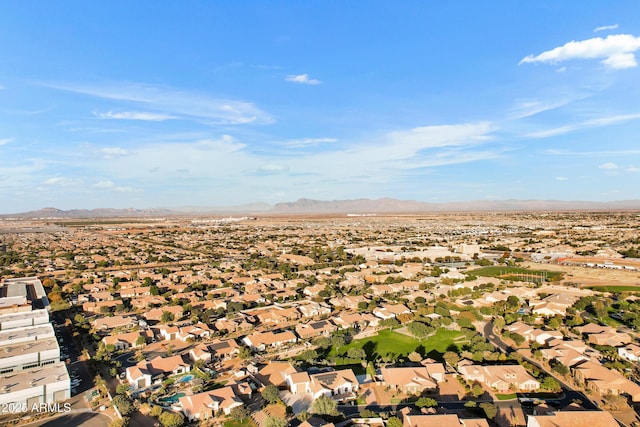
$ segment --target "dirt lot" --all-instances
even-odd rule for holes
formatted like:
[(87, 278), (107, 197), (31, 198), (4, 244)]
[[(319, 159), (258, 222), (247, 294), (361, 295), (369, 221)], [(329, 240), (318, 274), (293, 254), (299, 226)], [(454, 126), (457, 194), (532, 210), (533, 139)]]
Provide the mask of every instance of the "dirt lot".
[(523, 267), (533, 269), (555, 271), (559, 271), (564, 273), (564, 280), (560, 283), (577, 283), (581, 286), (585, 287), (592, 286), (623, 285), (627, 286), (636, 285), (640, 287), (640, 272), (636, 271), (620, 270), (612, 270), (600, 268), (592, 268), (569, 265), (545, 264), (528, 262), (523, 264)]

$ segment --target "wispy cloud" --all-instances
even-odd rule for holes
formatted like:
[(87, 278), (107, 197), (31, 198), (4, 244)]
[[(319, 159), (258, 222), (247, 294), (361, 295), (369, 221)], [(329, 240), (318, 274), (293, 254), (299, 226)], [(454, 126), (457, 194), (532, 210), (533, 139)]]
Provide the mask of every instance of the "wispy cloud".
[(82, 180), (61, 176), (54, 177), (47, 179), (42, 183), (49, 186), (60, 186), (64, 187), (82, 184)]
[(130, 120), (153, 121), (163, 121), (177, 118), (176, 117), (168, 114), (147, 112), (107, 112), (105, 113), (93, 113), (98, 117), (104, 119), (115, 119)]
[(99, 152), (103, 158), (107, 159), (111, 159), (117, 157), (126, 156), (131, 154), (131, 152), (130, 151), (120, 147), (106, 147), (99, 150)]
[[(160, 194), (176, 203), (197, 198), (202, 203), (219, 203), (223, 200), (237, 201), (245, 197), (260, 198), (259, 194), (283, 191), (297, 196), (312, 195), (329, 194), (339, 186), (340, 194), (362, 195), (373, 188), (383, 192), (382, 185), (401, 185), (414, 174), (424, 176), (428, 169), (493, 159), (502, 156), (504, 152), (494, 140), (495, 126), (487, 122), (446, 125), (424, 126), (371, 135), (358, 141), (343, 141), (339, 144), (332, 144), (333, 138), (304, 138), (306, 144), (328, 144), (321, 150), (300, 150), (293, 160), (288, 153), (268, 152), (227, 135), (214, 139), (175, 140), (128, 145), (124, 148), (116, 147), (93, 151), (113, 156), (108, 162), (97, 156), (87, 156), (81, 165), (86, 171), (82, 176), (104, 177), (93, 181), (90, 187), (103, 190), (107, 193), (138, 188), (143, 189), (145, 194)], [(160, 171), (151, 177), (150, 171)]]
[(285, 165), (279, 164), (268, 164), (261, 166), (258, 170), (256, 174), (259, 175), (266, 175), (283, 174), (289, 172), (289, 167)]
[(319, 80), (310, 78), (308, 74), (302, 74), (298, 75), (289, 75), (284, 79), (287, 81), (295, 83), (312, 85), (316, 85), (321, 83), (321, 81)]
[(45, 84), (45, 86), (60, 90), (106, 99), (113, 100), (158, 111), (167, 116), (196, 119), (203, 121), (209, 124), (266, 124), (274, 122), (273, 118), (252, 103), (243, 101), (217, 98), (204, 94), (165, 87), (134, 83), (114, 83), (116, 84), (93, 85), (69, 84)]
[(511, 119), (520, 119), (529, 117), (548, 111), (557, 109), (570, 103), (570, 99), (558, 100), (560, 101), (545, 102), (537, 100), (527, 100), (519, 102), (512, 110), (510, 116)]
[(561, 156), (584, 157), (596, 157), (600, 158), (610, 156), (631, 156), (640, 155), (640, 149), (630, 150), (616, 150), (594, 151), (572, 151), (552, 149), (544, 150), (545, 154)]
[(524, 136), (531, 138), (545, 138), (564, 134), (576, 131), (585, 128), (606, 126), (630, 121), (640, 119), (640, 113), (635, 113), (631, 114), (627, 114), (610, 116), (583, 121), (578, 123), (530, 133)]
[(519, 64), (530, 63), (556, 63), (573, 59), (602, 59), (601, 63), (608, 68), (615, 69), (623, 69), (636, 67), (637, 64), (634, 52), (640, 48), (640, 37), (636, 37), (628, 34), (619, 34), (617, 35), (610, 35), (605, 38), (597, 37), (580, 41), (571, 41), (562, 46), (543, 52), (538, 55), (529, 55), (522, 59)]
[(13, 140), (13, 138), (3, 138), (5, 139), (0, 139), (0, 146), (2, 146), (11, 143)]
[(611, 162), (607, 162), (598, 166), (599, 169), (612, 170), (618, 169), (618, 165), (615, 163)]
[(142, 191), (132, 187), (124, 186), (120, 186), (116, 185), (113, 181), (107, 180), (103, 180), (95, 183), (93, 187), (98, 189), (107, 190), (124, 193), (129, 193)]
[(619, 26), (618, 24), (614, 24), (612, 25), (608, 25), (596, 27), (594, 30), (594, 32), (598, 32), (602, 31), (613, 30), (617, 29)]
[(570, 178), (562, 176), (558, 176), (554, 178), (556, 179), (554, 180), (559, 181), (566, 181)]
[(327, 143), (333, 143), (337, 142), (337, 138), (304, 138), (300, 139), (295, 139), (284, 141), (277, 144), (289, 148), (304, 148), (316, 146), (320, 144)]

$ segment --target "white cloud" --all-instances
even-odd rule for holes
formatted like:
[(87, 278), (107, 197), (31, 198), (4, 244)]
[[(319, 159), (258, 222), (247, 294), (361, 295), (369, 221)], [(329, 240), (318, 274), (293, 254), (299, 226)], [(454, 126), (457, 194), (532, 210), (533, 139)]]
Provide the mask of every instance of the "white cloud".
[(288, 140), (278, 144), (289, 148), (300, 148), (311, 147), (316, 146), (323, 143), (332, 143), (337, 142), (337, 138), (304, 138), (298, 139)]
[(171, 119), (175, 119), (176, 117), (168, 114), (145, 112), (107, 112), (105, 113), (94, 113), (97, 117), (105, 119), (117, 119), (130, 120), (153, 121), (163, 121)]
[(53, 177), (44, 181), (43, 184), (53, 186), (61, 186), (65, 187), (70, 186), (81, 184), (82, 182), (81, 180), (65, 177)]
[(636, 167), (630, 167), (625, 169), (627, 172), (631, 172), (633, 173), (640, 172), (640, 168)]
[(287, 81), (302, 84), (316, 85), (321, 83), (322, 82), (316, 79), (311, 79), (308, 74), (301, 74), (299, 75), (289, 75), (284, 79)]
[(137, 192), (142, 191), (132, 188), (134, 187), (121, 186), (117, 186), (113, 181), (107, 180), (97, 181), (92, 187), (105, 190), (111, 190), (111, 191), (127, 193), (133, 192)]
[(487, 122), (481, 122), (479, 123), (473, 123), (457, 125), (444, 125), (417, 127), (406, 131), (399, 131), (388, 133), (386, 137), (389, 146), (393, 146), (398, 155), (405, 153), (412, 156), (421, 150), (440, 147), (474, 145), (486, 141), (491, 138), (488, 134), (493, 130), (491, 124)]
[(609, 170), (613, 170), (618, 169), (618, 165), (612, 162), (608, 162), (598, 166), (598, 168), (603, 169)]
[(123, 148), (119, 147), (106, 147), (99, 150), (99, 151), (105, 159), (111, 159), (117, 157), (126, 156), (131, 154), (131, 152)]
[(634, 113), (630, 114), (626, 114), (610, 116), (587, 120), (579, 123), (567, 125), (555, 128), (530, 133), (525, 135), (525, 137), (534, 138), (545, 138), (565, 134), (585, 128), (606, 126), (625, 122), (640, 119), (640, 113)]
[(562, 176), (559, 176), (555, 177), (555, 180), (560, 181), (566, 181), (569, 179), (566, 177)]
[(104, 181), (100, 181), (94, 184), (95, 189), (96, 188), (99, 188), (106, 189), (115, 187), (115, 184), (111, 181), (108, 180)]
[(541, 113), (559, 108), (566, 105), (570, 102), (568, 99), (550, 102), (544, 102), (537, 100), (526, 100), (522, 101), (512, 109), (510, 119), (520, 119), (533, 116)]
[(249, 123), (264, 124), (273, 123), (274, 119), (268, 114), (249, 102), (227, 99), (216, 98), (203, 94), (165, 87), (134, 83), (118, 83), (94, 86), (73, 84), (44, 84), (52, 88), (121, 102), (158, 111), (168, 116), (201, 120), (211, 124), (245, 124)]
[(617, 29), (619, 26), (618, 24), (614, 24), (612, 25), (608, 25), (596, 27), (594, 30), (594, 32), (598, 32), (602, 31), (613, 30)]
[(601, 158), (609, 156), (633, 156), (640, 155), (640, 150), (620, 150), (598, 151), (585, 151), (581, 152), (575, 151), (571, 151), (552, 149), (548, 149), (543, 152), (552, 155), (562, 156), (583, 157), (596, 157)]
[(266, 175), (287, 173), (289, 171), (289, 167), (285, 165), (277, 164), (267, 164), (259, 168), (258, 173), (259, 175), (262, 174)]
[[(408, 179), (437, 171), (438, 167), (482, 161), (501, 157), (505, 151), (494, 139), (495, 126), (490, 123), (482, 122), (447, 125), (424, 126), (384, 133), (373, 133), (358, 141), (343, 141), (339, 144), (329, 144), (321, 150), (299, 150), (293, 159), (288, 152), (265, 151), (259, 146), (244, 143), (227, 135), (208, 140), (194, 139), (195, 135), (168, 138), (148, 143), (122, 142), (122, 147), (107, 147), (114, 158), (108, 161), (99, 156), (84, 156), (82, 162), (69, 158), (68, 165), (83, 169), (91, 196), (96, 200), (111, 200), (110, 205), (124, 203), (135, 198), (117, 198), (117, 191), (132, 193), (140, 204), (142, 200), (149, 206), (172, 206), (197, 203), (203, 205), (218, 205), (262, 199), (262, 195), (284, 192), (291, 197), (360, 197), (377, 192), (382, 196), (387, 191), (404, 185)], [(150, 176), (150, 170), (162, 171)], [(315, 138), (321, 140), (334, 138)]]
[(556, 63), (573, 59), (602, 59), (601, 63), (607, 67), (613, 69), (623, 69), (636, 67), (637, 63), (633, 52), (640, 49), (640, 37), (626, 34), (619, 34), (617, 35), (610, 35), (605, 38), (598, 37), (580, 41), (571, 41), (562, 46), (543, 52), (537, 56), (531, 55), (527, 56), (520, 61), (520, 64), (527, 63)]
[(13, 138), (3, 138), (5, 139), (0, 139), (0, 146), (2, 146), (11, 143), (13, 140)]
[(564, 65), (563, 67), (561, 67), (557, 69), (556, 68), (556, 72), (560, 73), (564, 73), (567, 69)]

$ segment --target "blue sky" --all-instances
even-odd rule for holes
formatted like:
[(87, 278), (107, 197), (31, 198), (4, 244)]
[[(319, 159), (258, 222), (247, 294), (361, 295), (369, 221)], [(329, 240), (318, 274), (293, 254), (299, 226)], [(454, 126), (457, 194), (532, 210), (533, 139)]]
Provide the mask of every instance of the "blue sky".
[(12, 1), (0, 4), (0, 213), (11, 213), (51, 206), (59, 208), (225, 206), (256, 202), (276, 203), (305, 197), (325, 200), (390, 197), (435, 202), (508, 199), (619, 200), (640, 198), (640, 2), (581, 1), (339, 2), (335, 1), (159, 2)]

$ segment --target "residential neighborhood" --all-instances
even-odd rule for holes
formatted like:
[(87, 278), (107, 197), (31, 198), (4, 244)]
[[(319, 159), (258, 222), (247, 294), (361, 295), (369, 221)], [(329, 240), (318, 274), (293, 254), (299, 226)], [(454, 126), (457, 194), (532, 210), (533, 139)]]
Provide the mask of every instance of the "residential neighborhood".
[[(0, 343), (2, 347), (0, 382), (5, 383), (0, 399), (17, 396), (17, 382), (37, 391), (43, 378), (33, 378), (32, 370), (46, 369), (53, 385), (62, 389), (27, 397), (23, 409), (34, 403), (70, 405), (68, 410), (99, 414), (93, 425), (118, 426), (130, 425), (259, 427), (377, 425), (395, 427), (461, 426), (640, 425), (640, 336), (640, 279), (635, 270), (590, 267), (596, 257), (612, 265), (636, 266), (640, 260), (625, 255), (640, 239), (637, 217), (620, 212), (606, 217), (607, 227), (593, 229), (605, 219), (598, 214), (570, 213), (536, 217), (524, 213), (499, 216), (461, 214), (449, 216), (444, 224), (439, 216), (349, 218), (270, 218), (211, 223), (184, 218), (121, 221), (1, 220)], [(23, 410), (0, 414), (2, 422), (27, 423), (34, 414)], [(38, 414), (63, 421), (69, 412)]]

